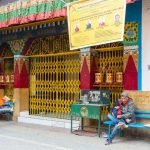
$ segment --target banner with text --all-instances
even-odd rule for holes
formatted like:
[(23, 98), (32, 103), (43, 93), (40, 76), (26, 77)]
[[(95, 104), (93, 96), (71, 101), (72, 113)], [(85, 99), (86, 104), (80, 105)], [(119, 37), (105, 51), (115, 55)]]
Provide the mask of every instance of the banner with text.
[(123, 41), (124, 29), (125, 20), (126, 0), (88, 0), (84, 1), (79, 1), (71, 3), (68, 6), (68, 24), (69, 30), (70, 48), (71, 50), (90, 46), (103, 44), (110, 43), (118, 41)]

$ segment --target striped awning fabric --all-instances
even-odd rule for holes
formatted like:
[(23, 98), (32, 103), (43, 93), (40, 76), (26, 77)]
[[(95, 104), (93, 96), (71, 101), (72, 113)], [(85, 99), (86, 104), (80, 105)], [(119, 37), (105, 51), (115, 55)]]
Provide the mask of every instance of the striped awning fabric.
[(138, 0), (126, 0), (127, 4), (136, 2)]

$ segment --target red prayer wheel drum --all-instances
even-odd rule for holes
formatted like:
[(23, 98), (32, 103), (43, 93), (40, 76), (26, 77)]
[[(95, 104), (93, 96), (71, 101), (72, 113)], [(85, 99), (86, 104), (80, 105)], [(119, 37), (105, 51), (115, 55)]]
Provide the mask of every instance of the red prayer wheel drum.
[(4, 76), (2, 75), (0, 75), (0, 82), (3, 83), (4, 81)]
[(102, 83), (103, 77), (102, 73), (95, 73), (95, 83), (97, 84)]
[(9, 79), (9, 75), (5, 75), (5, 82), (9, 83), (7, 82), (11, 81)]
[(10, 82), (14, 82), (14, 75), (10, 75)]
[(111, 73), (106, 73), (106, 83), (113, 83), (113, 74)]
[(121, 72), (117, 72), (116, 75), (116, 82), (118, 83), (122, 83), (123, 81), (123, 73)]

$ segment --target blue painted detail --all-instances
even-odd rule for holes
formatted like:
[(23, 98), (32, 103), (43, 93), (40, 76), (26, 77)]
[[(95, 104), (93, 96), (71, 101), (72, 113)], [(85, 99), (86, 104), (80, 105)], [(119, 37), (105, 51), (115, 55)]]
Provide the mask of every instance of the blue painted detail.
[[(150, 111), (140, 110), (135, 110), (135, 112), (136, 118), (145, 119), (150, 119)], [(132, 124), (128, 124), (128, 127), (131, 128), (137, 128), (146, 129), (150, 129), (150, 127), (145, 126), (143, 123), (137, 123), (139, 122)], [(115, 123), (113, 121), (109, 120), (107, 121), (102, 122), (107, 125), (108, 125), (108, 137), (110, 137), (111, 131), (111, 126), (115, 125)]]
[(138, 64), (138, 90), (142, 90), (142, 0), (138, 0), (138, 1), (132, 4), (127, 5), (126, 14), (126, 22), (137, 22), (138, 24), (138, 45), (139, 47), (138, 51), (139, 49)]
[(129, 124), (128, 127), (135, 128), (144, 128), (144, 124), (140, 123), (136, 123), (134, 124)]
[(104, 124), (111, 125), (115, 125), (113, 121), (105, 121)]
[(150, 111), (145, 110), (147, 111), (143, 110), (135, 110), (135, 113), (138, 114), (150, 114)]
[(150, 119), (150, 114), (140, 114), (136, 115), (136, 118), (146, 119)]

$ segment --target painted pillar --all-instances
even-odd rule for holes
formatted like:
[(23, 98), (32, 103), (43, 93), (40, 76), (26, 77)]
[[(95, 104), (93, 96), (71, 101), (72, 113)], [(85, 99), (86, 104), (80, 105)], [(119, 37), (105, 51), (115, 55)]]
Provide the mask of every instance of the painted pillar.
[[(3, 83), (4, 81), (4, 75), (3, 77), (4, 73), (4, 67), (3, 69), (4, 65), (4, 59), (0, 59), (0, 83)], [(4, 95), (4, 89), (2, 85), (0, 87), (0, 97), (3, 97)]]
[(20, 114), (20, 112), (24, 111), (28, 111), (29, 109), (29, 63), (28, 58), (24, 58), (23, 56), (19, 55), (15, 55), (14, 58), (14, 96), (15, 102), (14, 119), (16, 119)]
[(141, 32), (142, 30), (142, 26), (141, 22), (142, 18), (142, 0), (139, 0), (135, 2), (135, 3), (127, 5), (126, 14), (126, 22), (125, 35), (124, 42), (125, 40), (124, 63), (124, 89), (127, 90), (141, 90), (142, 88), (142, 74), (141, 72), (142, 68), (141, 64), (142, 58), (141, 53), (142, 55), (142, 47), (141, 42), (142, 36)]
[[(84, 48), (80, 50), (81, 54), (81, 63), (80, 78), (80, 89), (83, 90), (89, 90), (93, 89), (94, 82), (95, 78), (95, 73), (96, 69), (95, 64), (95, 54), (89, 46), (88, 48)], [(90, 126), (94, 124), (95, 126), (95, 120), (90, 119), (86, 119), (84, 118), (83, 122), (84, 126)], [(91, 129), (86, 127), (86, 130), (91, 130)]]
[(93, 52), (91, 48), (89, 46), (88, 48), (84, 48), (80, 50), (81, 54), (81, 63), (80, 78), (80, 88), (81, 90), (86, 89), (93, 89), (94, 82), (95, 78), (94, 80), (95, 68), (95, 57)]

